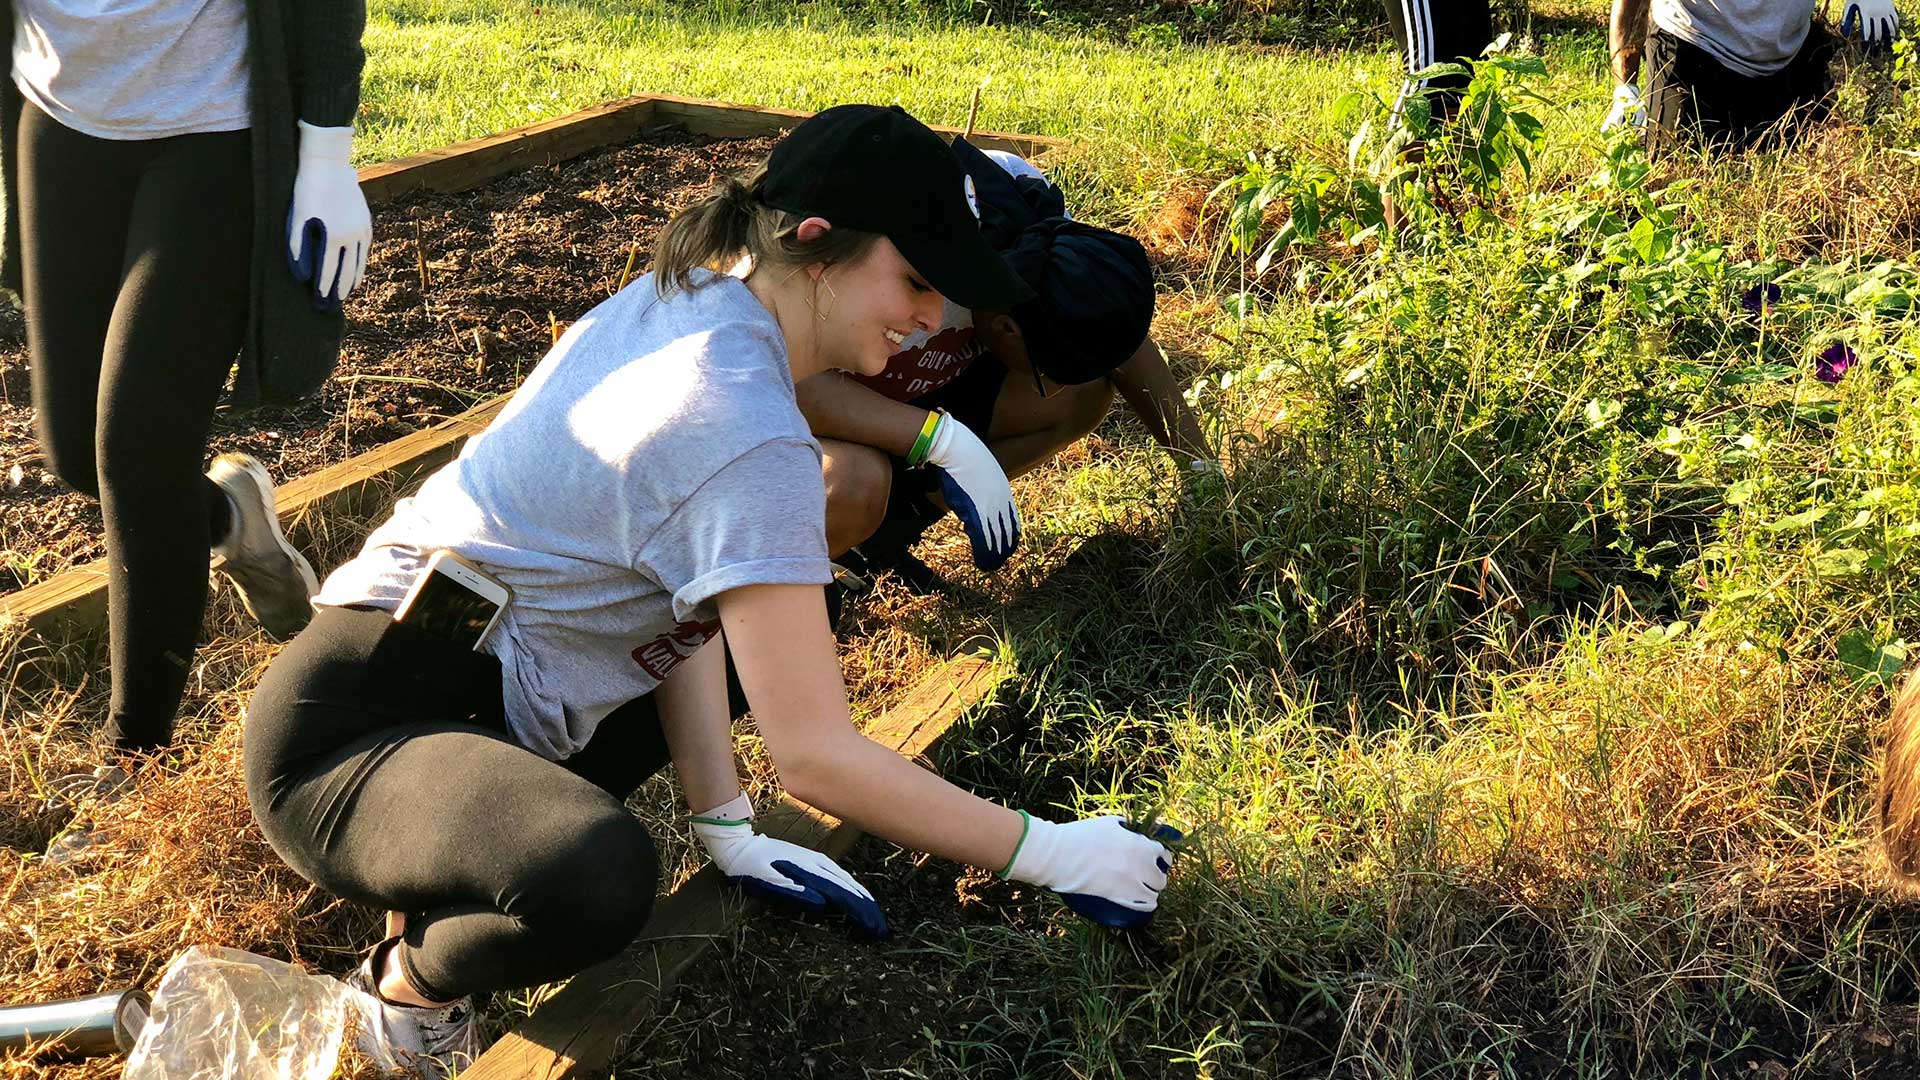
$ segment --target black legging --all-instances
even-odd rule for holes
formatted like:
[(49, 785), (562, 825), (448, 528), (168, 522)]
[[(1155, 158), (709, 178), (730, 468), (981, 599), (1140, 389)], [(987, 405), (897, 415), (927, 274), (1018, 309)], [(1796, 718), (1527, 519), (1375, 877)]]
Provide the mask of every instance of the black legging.
[(205, 614), (208, 549), (230, 529), (228, 501), (201, 470), (215, 403), (242, 342), (248, 307), (253, 181), (249, 132), (240, 131), (125, 142), (95, 138), (67, 129), (28, 102), (18, 131), (20, 214), (27, 333), (38, 433), (50, 470), (73, 488), (101, 500), (107, 550), (112, 701), (107, 733), (119, 749), (150, 750), (167, 744)]
[(619, 951), (639, 932), (651, 911), (658, 874), (655, 850), (644, 827), (624, 806), (625, 797), (670, 759), (651, 697), (630, 702), (602, 721), (588, 747), (561, 764), (539, 758), (506, 734), (498, 660), (443, 642), (376, 610), (324, 608), (272, 664), (246, 710), (245, 757), (248, 793), (256, 819), (276, 852), (304, 878), (346, 899), (409, 915), (399, 962), (414, 988), (435, 999), (532, 986), (569, 976)]

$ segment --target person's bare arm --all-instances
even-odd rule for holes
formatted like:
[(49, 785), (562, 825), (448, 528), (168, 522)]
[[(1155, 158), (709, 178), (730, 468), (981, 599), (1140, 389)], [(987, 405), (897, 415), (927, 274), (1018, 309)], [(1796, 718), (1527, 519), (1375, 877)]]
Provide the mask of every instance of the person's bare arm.
[(725, 644), (723, 635), (709, 641), (670, 673), (653, 691), (661, 724), (677, 777), (690, 811), (699, 815), (730, 801), (741, 794), (732, 741), (730, 715), (725, 676)]
[(998, 871), (1009, 863), (1022, 836), (1024, 822), (1017, 812), (973, 796), (861, 735), (850, 721), (841, 672), (827, 621), (822, 591), (816, 587), (757, 584), (722, 593), (716, 600), (739, 674), (764, 741), (785, 789), (795, 797), (901, 846)]
[(896, 401), (838, 371), (827, 371), (803, 380), (796, 385), (796, 399), (816, 439), (835, 439), (874, 447), (898, 457), (905, 457), (914, 445), (928, 416), (928, 411)]
[(1609, 39), (1610, 49), (1610, 69), (1617, 84), (1632, 84), (1637, 81), (1642, 60), (1644, 45), (1651, 32), (1650, 14), (1651, 0), (1613, 0), (1611, 11)]
[(1157, 344), (1149, 337), (1132, 356), (1109, 376), (1116, 389), (1132, 410), (1148, 428), (1154, 439), (1184, 466), (1196, 459), (1213, 460), (1215, 456), (1196, 415), (1186, 401)]

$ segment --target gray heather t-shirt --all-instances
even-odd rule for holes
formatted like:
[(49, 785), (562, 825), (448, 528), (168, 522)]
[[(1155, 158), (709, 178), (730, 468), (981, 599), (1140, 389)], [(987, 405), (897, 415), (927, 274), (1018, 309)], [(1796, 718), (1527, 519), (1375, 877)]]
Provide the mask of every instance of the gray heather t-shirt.
[(244, 0), (15, 0), (12, 78), (26, 99), (68, 128), (98, 138), (117, 140), (155, 139), (187, 134), (241, 130), (250, 126), (247, 8)]
[(1814, 3), (1810, 0), (1653, 0), (1652, 19), (1658, 27), (1701, 48), (1734, 73), (1761, 77), (1781, 70), (1797, 54), (1809, 34)]
[(797, 405), (783, 338), (773, 317), (736, 278), (699, 271), (700, 287), (660, 299), (650, 274), (592, 310), (562, 337), (495, 421), (372, 534), (360, 555), (328, 577), (316, 605), (369, 604), (394, 611), (434, 549), (450, 548), (510, 585), (515, 597), (484, 647), (502, 661), (507, 720), (521, 744), (550, 760), (568, 757), (587, 743), (599, 721), (616, 707), (647, 692), (718, 630), (715, 595), (752, 583), (825, 585), (830, 579), (824, 531), (825, 498), (820, 449)]

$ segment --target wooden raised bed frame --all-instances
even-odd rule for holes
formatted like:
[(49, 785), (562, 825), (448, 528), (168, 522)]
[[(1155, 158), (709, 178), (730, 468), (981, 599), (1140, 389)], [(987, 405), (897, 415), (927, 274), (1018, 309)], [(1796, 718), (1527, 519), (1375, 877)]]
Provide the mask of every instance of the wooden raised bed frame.
[[(651, 127), (673, 127), (720, 137), (754, 137), (778, 134), (806, 118), (806, 113), (660, 95), (642, 95), (590, 108), (569, 115), (360, 170), (360, 183), (370, 205), (378, 207), (416, 190), (450, 193), (471, 189), (526, 167), (567, 160), (600, 148), (626, 143)], [(485, 429), (507, 399), (503, 395), (453, 418), (277, 488), (276, 497), (283, 521), (296, 526), (313, 516), (345, 513), (388, 494), (453, 459), (466, 437)], [(26, 629), (37, 634), (82, 634), (102, 628), (106, 615), (106, 564), (103, 559), (0, 598), (0, 622), (24, 621)], [(976, 130), (970, 137), (979, 146), (1011, 151), (1033, 160), (1064, 144), (1063, 140)], [(956, 135), (958, 129), (934, 125), (936, 131)]]
[[(461, 1080), (548, 1080), (604, 1074), (616, 1063), (624, 1037), (656, 1014), (673, 982), (760, 902), (743, 902), (710, 865), (658, 903), (641, 935), (621, 956), (579, 974), (460, 1073)], [(1005, 674), (988, 661), (969, 657), (946, 662), (920, 681), (906, 699), (865, 728), (867, 737), (916, 761), (931, 762), (944, 739), (962, 717), (987, 699)], [(788, 798), (760, 820), (759, 832), (841, 857), (861, 835), (858, 829)]]

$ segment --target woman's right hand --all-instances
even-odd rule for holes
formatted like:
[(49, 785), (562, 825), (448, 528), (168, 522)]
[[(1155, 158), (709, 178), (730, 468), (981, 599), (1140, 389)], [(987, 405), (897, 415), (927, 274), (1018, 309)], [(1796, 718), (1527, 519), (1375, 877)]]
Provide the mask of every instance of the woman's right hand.
[(1158, 826), (1152, 838), (1134, 830), (1119, 816), (1103, 816), (1060, 825), (1021, 813), (1027, 820), (1027, 828), (1004, 877), (1040, 885), (1060, 894), (1071, 909), (1099, 924), (1124, 930), (1149, 922), (1165, 884), (1173, 855), (1161, 841), (1178, 842), (1181, 834), (1166, 825)]

